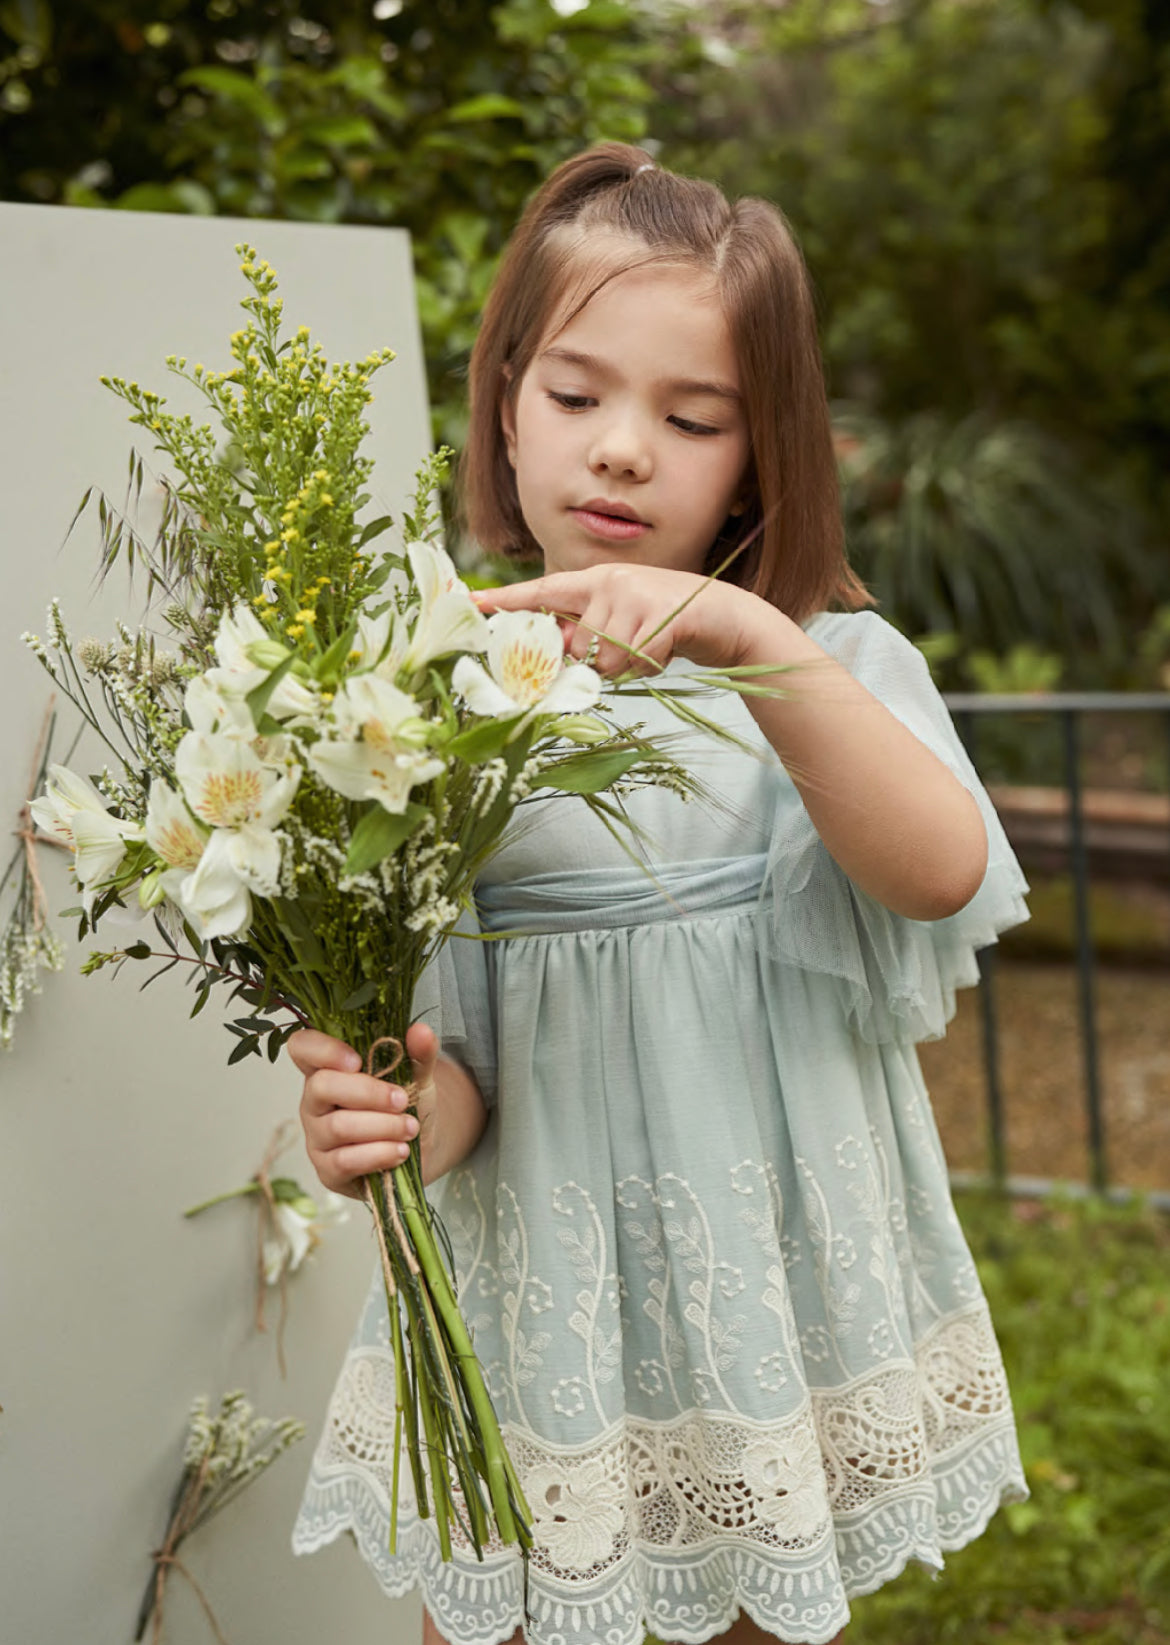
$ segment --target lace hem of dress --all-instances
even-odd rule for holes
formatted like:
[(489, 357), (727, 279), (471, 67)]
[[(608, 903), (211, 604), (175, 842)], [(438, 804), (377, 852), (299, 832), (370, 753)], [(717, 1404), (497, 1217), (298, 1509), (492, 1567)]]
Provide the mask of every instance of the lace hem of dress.
[(393, 1421), (393, 1368), (391, 1356), (373, 1347), (354, 1352), (338, 1388), (293, 1539), (296, 1553), (312, 1552), (349, 1530), (387, 1595), (400, 1597), (417, 1584), (443, 1635), (455, 1645), (498, 1645), (524, 1623), (531, 1645), (640, 1645), (647, 1628), (665, 1640), (694, 1645), (728, 1629), (741, 1610), (785, 1642), (824, 1645), (848, 1620), (848, 1599), (873, 1591), (914, 1561), (940, 1569), (942, 1557), (979, 1535), (999, 1503), (1026, 1496), (997, 1349), (985, 1314), (969, 1312), (940, 1323), (920, 1347), (916, 1365), (889, 1366), (844, 1388), (815, 1391), (805, 1409), (771, 1425), (706, 1410), (686, 1412), (670, 1423), (626, 1419), (587, 1447), (561, 1448), (513, 1425), (506, 1436), (534, 1514), (535, 1544), (529, 1565), (526, 1611), (522, 1565), (514, 1550), (492, 1545), (479, 1565), (466, 1545), (444, 1565), (432, 1527), (401, 1501), (397, 1553), (389, 1554), (389, 1487)]

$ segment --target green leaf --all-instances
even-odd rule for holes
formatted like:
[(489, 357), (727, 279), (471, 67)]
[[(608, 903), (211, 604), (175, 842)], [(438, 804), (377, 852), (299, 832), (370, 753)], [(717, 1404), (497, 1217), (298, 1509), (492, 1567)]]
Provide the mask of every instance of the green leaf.
[(178, 83), (194, 86), (235, 105), (251, 115), (271, 133), (277, 133), (284, 129), (285, 117), (278, 103), (249, 76), (218, 65), (207, 65), (194, 68), (181, 75)]
[(178, 179), (167, 183), (139, 183), (125, 190), (113, 203), (116, 209), (208, 216), (214, 214), (215, 204), (212, 195), (199, 183), (190, 179)]
[(314, 675), (320, 683), (326, 681), (340, 671), (353, 645), (356, 626), (352, 625), (344, 630), (315, 662), (313, 666)]
[(297, 127), (298, 135), (303, 141), (338, 147), (375, 146), (378, 140), (377, 130), (373, 123), (365, 117), (356, 115), (337, 115), (324, 117), (308, 121)]
[(489, 720), (471, 727), (459, 733), (446, 744), (443, 751), (471, 764), (478, 764), (498, 756), (507, 745), (516, 721), (521, 716), (515, 715), (505, 719)]
[(228, 1067), (240, 1061), (246, 1056), (253, 1054), (259, 1055), (259, 1043), (256, 1037), (245, 1039), (241, 1039), (228, 1058)]
[(255, 724), (259, 723), (263, 716), (273, 692), (290, 670), (297, 659), (295, 652), (291, 654), (260, 683), (245, 699)]
[(357, 546), (359, 550), (369, 542), (392, 526), (395, 518), (389, 513), (376, 518), (365, 525), (358, 539)]
[(148, 944), (144, 942), (138, 942), (123, 950), (126, 956), (135, 960), (143, 960), (151, 957), (151, 950)]
[(498, 93), (488, 93), (465, 100), (446, 111), (445, 119), (451, 123), (466, 123), (501, 118), (524, 118), (526, 112), (523, 105), (514, 99)]
[(414, 803), (408, 804), (404, 813), (393, 815), (375, 802), (355, 827), (344, 867), (345, 875), (362, 874), (398, 849), (414, 831), (428, 813), (427, 807)]
[(373, 979), (367, 979), (352, 993), (342, 1003), (340, 1009), (344, 1011), (356, 1010), (372, 1001), (377, 993), (379, 984)]
[(609, 752), (578, 755), (562, 761), (538, 774), (533, 783), (534, 787), (549, 786), (566, 793), (593, 794), (602, 791), (618, 780), (645, 757), (641, 749), (617, 753)]
[(0, 26), (18, 45), (31, 49), (40, 57), (48, 55), (52, 41), (52, 12), (47, 0), (6, 0), (0, 7)]

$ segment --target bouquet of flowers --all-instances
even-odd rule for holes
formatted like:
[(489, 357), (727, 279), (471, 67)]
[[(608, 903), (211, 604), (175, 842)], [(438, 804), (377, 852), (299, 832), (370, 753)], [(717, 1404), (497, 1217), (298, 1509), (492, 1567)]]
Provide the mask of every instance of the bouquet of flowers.
[[(72, 641), (54, 601), (45, 638), (25, 637), (107, 751), (107, 765), (91, 779), (55, 765), (32, 811), (40, 828), (73, 851), (83, 937), (114, 907), (153, 912), (157, 938), (89, 955), (86, 972), (136, 959), (190, 964), (197, 1013), (219, 985), (235, 1005), (233, 1062), (265, 1047), (272, 1060), (296, 1027), (309, 1024), (358, 1046), (372, 1071), (410, 1078), (402, 1047), (418, 979), (471, 901), (474, 881), (519, 807), (536, 795), (577, 795), (619, 833), (628, 824), (621, 797), (637, 784), (697, 785), (663, 748), (616, 721), (593, 668), (567, 660), (553, 615), (480, 612), (435, 535), (446, 452), (423, 463), (414, 504), (393, 543), (390, 517), (366, 518), (372, 462), (360, 452), (372, 375), (394, 356), (385, 349), (356, 364), (330, 365), (306, 328), (284, 337), (274, 271), (241, 245), (248, 323), (231, 338), (232, 367), (220, 373), (172, 356), (166, 364), (201, 391), (224, 433), (167, 410), (163, 397), (118, 378), (104, 379), (169, 459), (160, 532), (148, 544), (100, 497), (103, 568), (121, 558), (147, 577), (147, 617), (136, 631), (121, 624), (113, 641)], [(528, 1547), (527, 1510), (456, 1298), (442, 1230), (424, 1198), (417, 1139), (401, 1168), (366, 1181), (383, 1266), (397, 1376), (396, 1477), (403, 1429), (421, 1513), (427, 1514), (428, 1477), (444, 1558), (454, 1514), (478, 1552), (492, 1532)], [(143, 462), (131, 461), (131, 495), (142, 492)]]

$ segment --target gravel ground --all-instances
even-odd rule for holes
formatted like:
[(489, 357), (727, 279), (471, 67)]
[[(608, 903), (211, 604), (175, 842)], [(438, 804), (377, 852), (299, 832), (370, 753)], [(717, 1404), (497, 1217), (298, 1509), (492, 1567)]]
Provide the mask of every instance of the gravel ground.
[[(997, 964), (995, 988), (999, 1022), (1000, 1060), (1009, 1172), (1073, 1182), (1088, 1181), (1087, 1127), (1076, 971), (1072, 966), (1002, 959)], [(1170, 1191), (1170, 971), (1101, 969), (1096, 976), (1096, 1015), (1103, 1094), (1107, 1168), (1111, 1184)], [(987, 1108), (978, 993), (964, 990), (946, 1040), (920, 1046), (921, 1060), (951, 1168), (978, 1171), (988, 1168)]]

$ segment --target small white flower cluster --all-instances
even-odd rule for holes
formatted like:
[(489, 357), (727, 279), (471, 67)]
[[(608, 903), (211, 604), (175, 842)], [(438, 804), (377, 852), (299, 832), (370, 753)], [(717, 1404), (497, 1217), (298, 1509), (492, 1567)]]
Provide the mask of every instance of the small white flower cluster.
[(513, 780), (508, 792), (508, 801), (510, 805), (517, 805), (532, 793), (533, 780), (544, 768), (547, 762), (539, 756), (532, 756), (526, 762)]
[(304, 1436), (304, 1424), (290, 1417), (276, 1421), (257, 1417), (242, 1391), (236, 1390), (223, 1395), (217, 1414), (211, 1416), (207, 1398), (201, 1395), (193, 1402), (183, 1459), (185, 1469), (193, 1471), (203, 1467), (205, 1471), (205, 1493), (209, 1495), (224, 1487), (243, 1483), (264, 1469), (292, 1444)]
[(411, 909), (405, 920), (406, 927), (415, 933), (429, 932), (437, 935), (457, 920), (460, 913), (458, 904), (442, 894), (448, 862), (460, 852), (457, 842), (435, 837), (439, 829), (434, 815), (426, 818), (403, 852), (402, 877)]
[(476, 771), (472, 789), (472, 807), (480, 816), (487, 812), (499, 794), (507, 776), (506, 762), (501, 758), (496, 757), (487, 761)]
[(14, 915), (0, 935), (0, 1048), (8, 1049), (12, 1042), (16, 1019), (21, 1013), (26, 995), (40, 993), (42, 971), (61, 971), (64, 963), (64, 948), (48, 926), (28, 928)]

